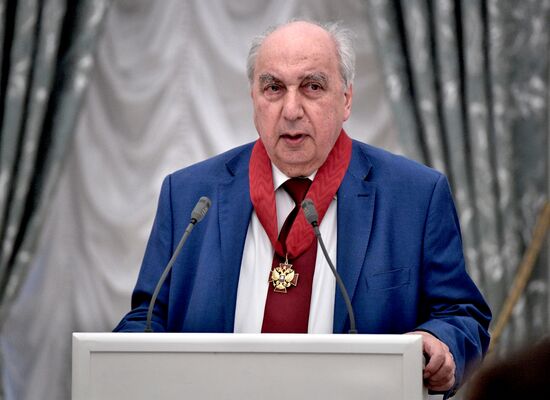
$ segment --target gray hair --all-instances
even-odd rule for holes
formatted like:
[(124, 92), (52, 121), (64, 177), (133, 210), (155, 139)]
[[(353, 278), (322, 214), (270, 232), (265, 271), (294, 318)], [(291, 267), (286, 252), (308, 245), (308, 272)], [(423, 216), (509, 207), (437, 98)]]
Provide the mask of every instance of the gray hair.
[(247, 74), (250, 85), (253, 85), (255, 64), (259, 50), (265, 39), (273, 32), (281, 27), (291, 23), (301, 21), (311, 23), (320, 27), (326, 31), (332, 38), (336, 45), (338, 59), (341, 77), (345, 88), (348, 88), (353, 82), (355, 75), (355, 52), (353, 46), (354, 35), (352, 31), (344, 27), (338, 22), (323, 23), (305, 20), (294, 20), (281, 24), (270, 27), (264, 32), (254, 38), (251, 44), (247, 60)]

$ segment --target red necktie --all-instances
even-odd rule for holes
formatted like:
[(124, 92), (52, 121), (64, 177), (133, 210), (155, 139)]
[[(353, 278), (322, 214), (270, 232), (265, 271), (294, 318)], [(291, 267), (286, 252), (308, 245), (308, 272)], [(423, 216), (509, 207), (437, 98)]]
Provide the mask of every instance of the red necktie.
[[(288, 259), (288, 263), (298, 276), (296, 286), (290, 285), (286, 292), (275, 292), (273, 284), (269, 284), (262, 329), (262, 333), (307, 333), (310, 307), (312, 286), (317, 250), (317, 241), (315, 240), (304, 252), (293, 259)], [(294, 221), (300, 210), (302, 203), (311, 184), (311, 180), (300, 178), (291, 178), (282, 185), (295, 202), (295, 206), (285, 221), (279, 235), (278, 240), (281, 244), (284, 252), (286, 253), (286, 238)], [(282, 255), (275, 253), (272, 266), (276, 267), (281, 263), (285, 263), (286, 254)]]

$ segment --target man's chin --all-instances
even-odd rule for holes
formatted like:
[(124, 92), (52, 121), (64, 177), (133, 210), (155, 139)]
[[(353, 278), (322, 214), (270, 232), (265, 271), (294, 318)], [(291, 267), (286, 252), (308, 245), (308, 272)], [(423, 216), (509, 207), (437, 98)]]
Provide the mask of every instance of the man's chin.
[(290, 177), (305, 177), (309, 176), (316, 171), (320, 167), (309, 161), (305, 161), (293, 159), (291, 160), (284, 160), (274, 164), (285, 174)]

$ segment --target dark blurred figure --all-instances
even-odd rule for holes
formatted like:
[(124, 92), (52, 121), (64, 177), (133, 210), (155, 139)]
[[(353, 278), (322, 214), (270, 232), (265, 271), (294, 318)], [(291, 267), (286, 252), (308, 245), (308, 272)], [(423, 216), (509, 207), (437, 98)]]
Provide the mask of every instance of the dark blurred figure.
[(472, 377), (465, 400), (485, 400), (509, 398), (514, 399), (550, 399), (550, 337), (533, 346), (528, 347), (503, 360), (489, 361)]

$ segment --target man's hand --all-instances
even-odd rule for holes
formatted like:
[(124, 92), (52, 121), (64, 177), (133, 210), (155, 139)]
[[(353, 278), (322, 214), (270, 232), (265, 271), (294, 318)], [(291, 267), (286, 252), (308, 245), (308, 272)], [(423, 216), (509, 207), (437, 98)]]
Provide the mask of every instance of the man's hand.
[(422, 336), (423, 340), (423, 351), (426, 357), (426, 365), (423, 372), (423, 377), (426, 387), (433, 391), (443, 392), (452, 388), (455, 382), (455, 374), (456, 366), (452, 355), (447, 345), (432, 335), (427, 332), (421, 331), (415, 331), (408, 334), (418, 334)]

